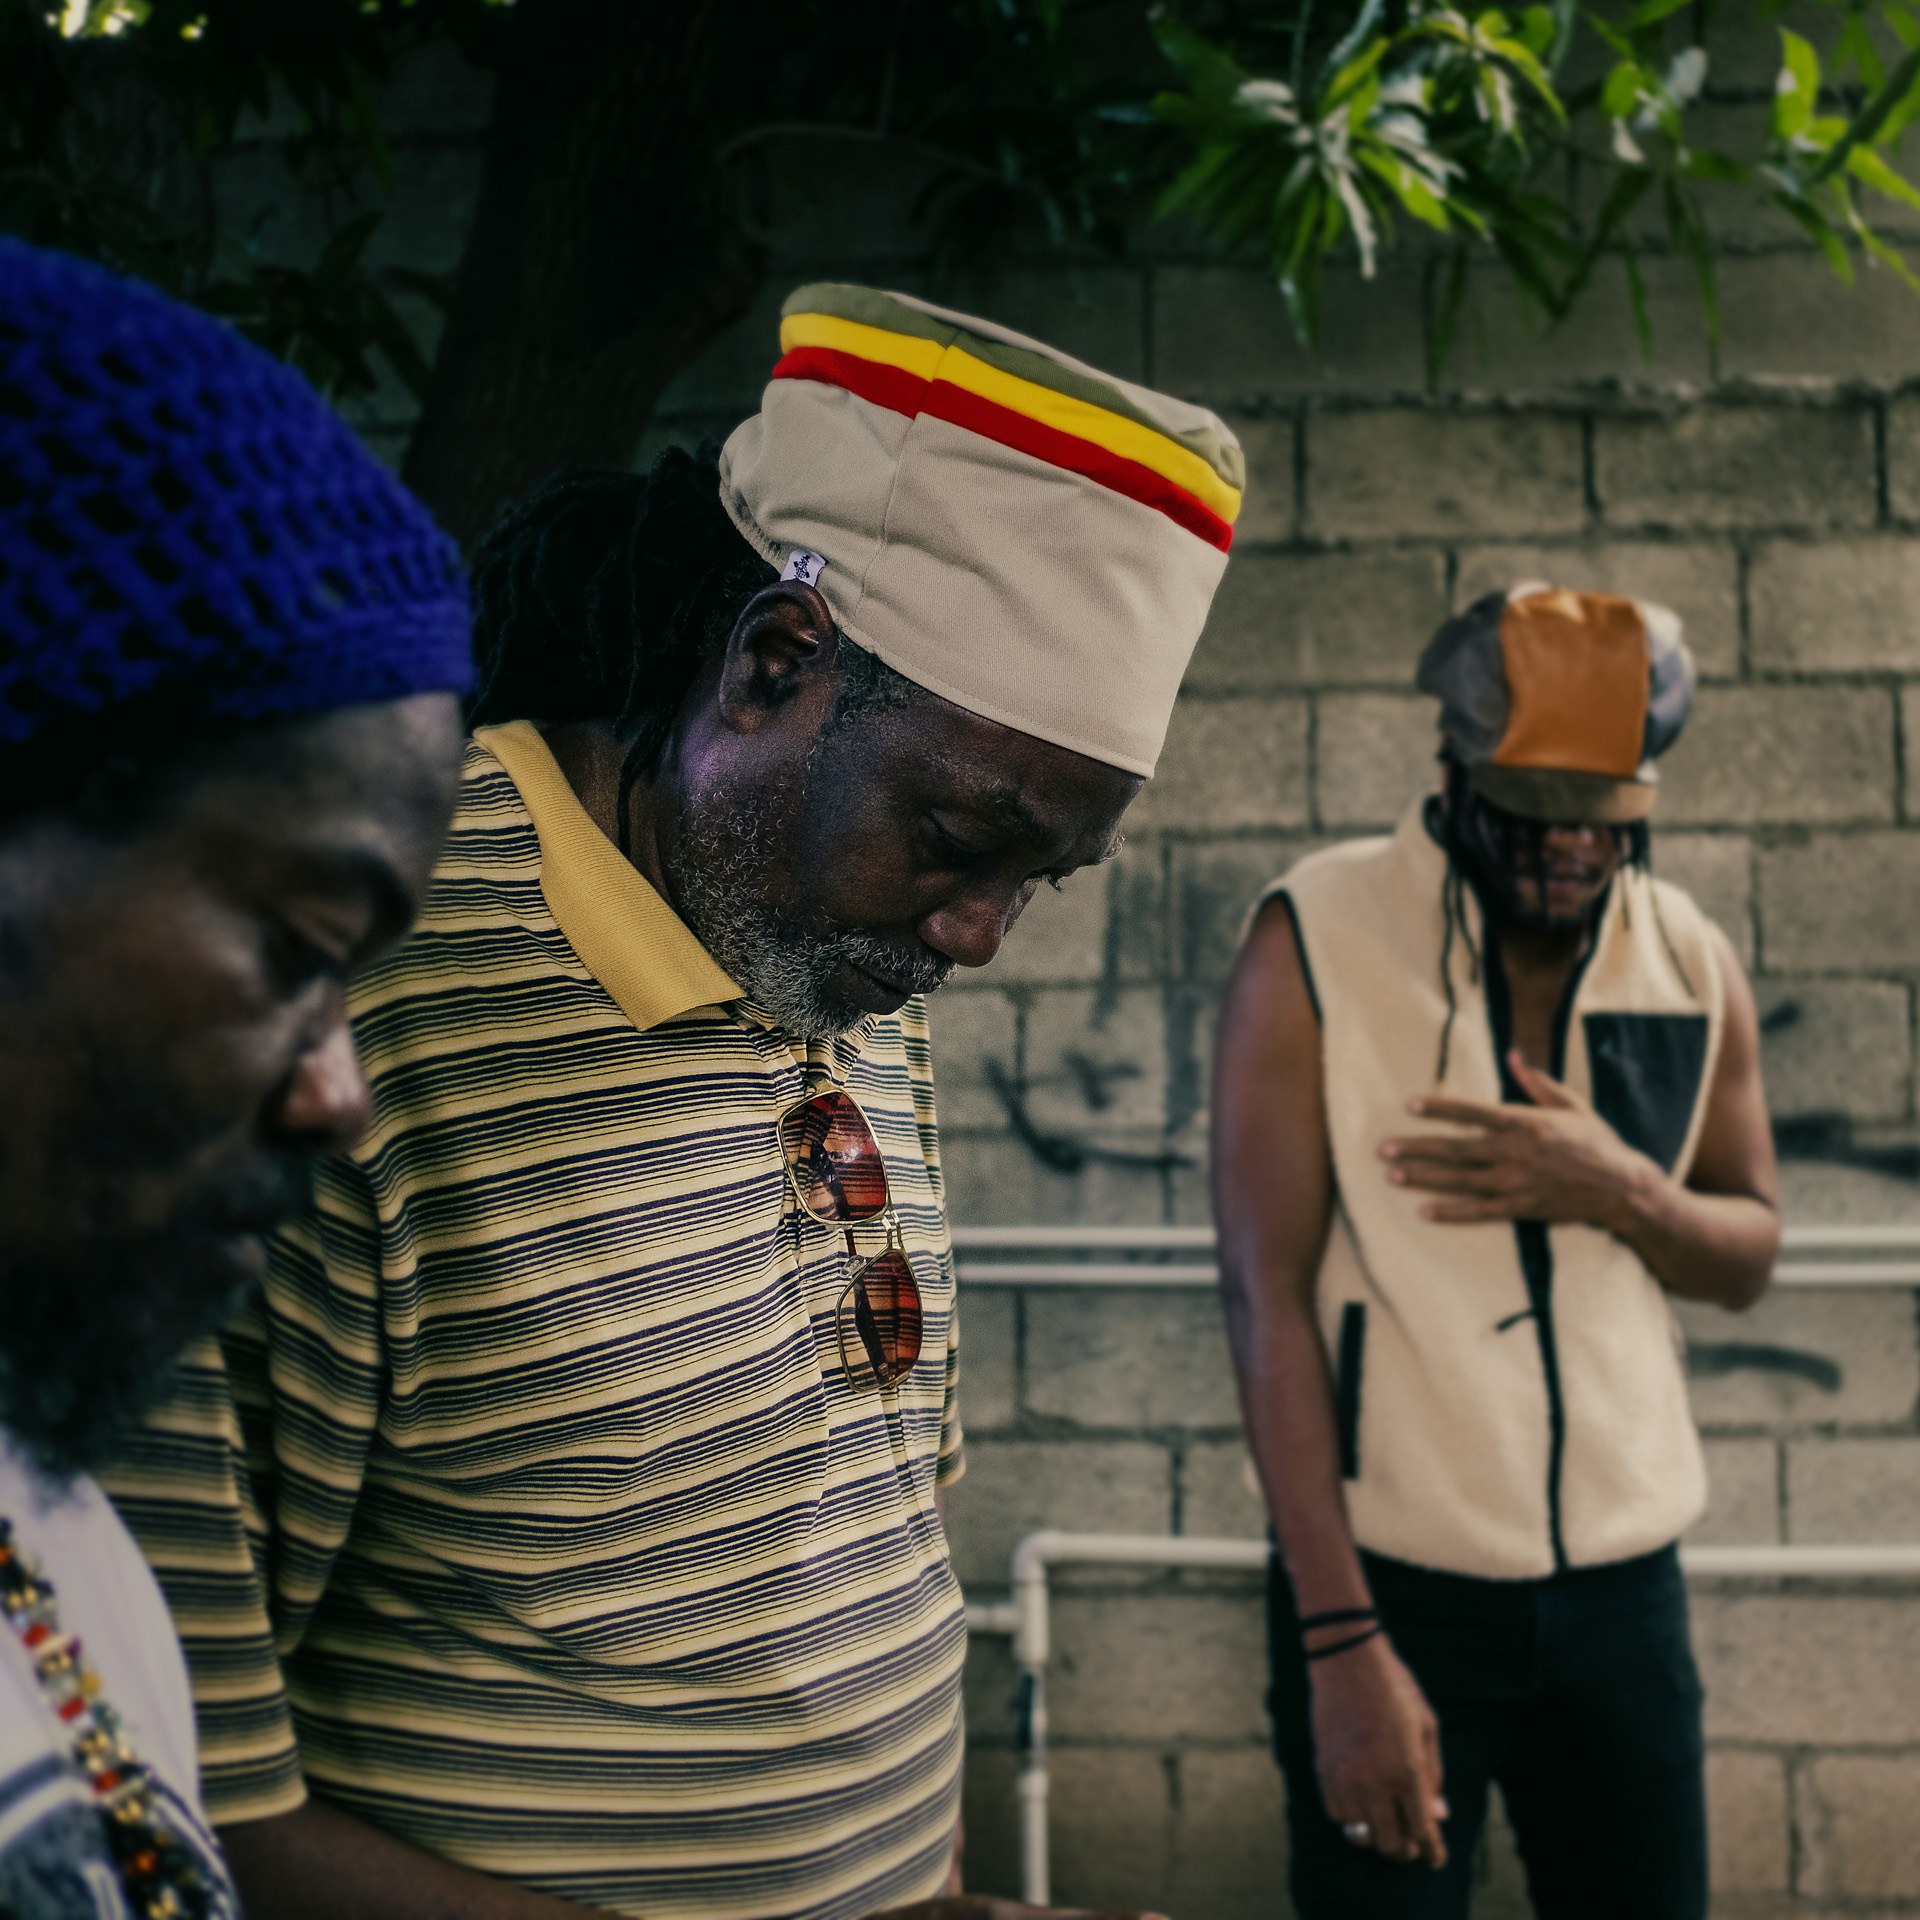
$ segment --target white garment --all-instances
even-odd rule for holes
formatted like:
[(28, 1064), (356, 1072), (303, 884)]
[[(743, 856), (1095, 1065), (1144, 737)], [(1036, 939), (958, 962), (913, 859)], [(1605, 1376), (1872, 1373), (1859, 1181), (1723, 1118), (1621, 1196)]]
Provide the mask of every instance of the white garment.
[[(216, 1891), (213, 1915), (232, 1920), (239, 1909), (199, 1802), (193, 1709), (185, 1665), (163, 1597), (140, 1553), (104, 1494), (90, 1478), (51, 1483), (32, 1469), (0, 1428), (0, 1514), (13, 1523), (13, 1543), (54, 1587), (59, 1626), (81, 1638), (83, 1662), (98, 1674), (103, 1700), (115, 1709), (132, 1750), (157, 1776), (172, 1824), (200, 1856), (203, 1875)], [(24, 1920), (127, 1920), (128, 1913), (91, 1791), (71, 1756), (71, 1737), (50, 1706), (17, 1631), (0, 1620), (0, 1910)]]

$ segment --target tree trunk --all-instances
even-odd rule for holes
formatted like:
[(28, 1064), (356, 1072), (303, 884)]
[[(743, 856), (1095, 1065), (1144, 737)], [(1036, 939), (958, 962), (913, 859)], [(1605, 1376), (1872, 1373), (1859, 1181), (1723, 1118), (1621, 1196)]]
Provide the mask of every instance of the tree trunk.
[(473, 544), (507, 500), (564, 462), (627, 465), (664, 386), (748, 308), (764, 280), (764, 256), (740, 231), (712, 153), (728, 68), (752, 44), (747, 0), (520, 0), (507, 46), (485, 158), (481, 193), (427, 399), (404, 464), (404, 477), (464, 546)]

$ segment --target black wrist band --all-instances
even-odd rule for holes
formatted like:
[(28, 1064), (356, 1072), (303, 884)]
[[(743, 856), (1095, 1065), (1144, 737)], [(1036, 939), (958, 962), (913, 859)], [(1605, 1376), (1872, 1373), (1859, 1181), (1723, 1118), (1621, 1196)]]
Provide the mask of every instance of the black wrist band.
[(1370, 1626), (1356, 1634), (1321, 1647), (1303, 1650), (1303, 1660), (1309, 1664), (1332, 1657), (1359, 1646), (1384, 1632), (1383, 1626), (1377, 1620)]
[(1372, 1606), (1335, 1609), (1301, 1617), (1297, 1621), (1298, 1630), (1302, 1635), (1325, 1626), (1379, 1620), (1378, 1610)]

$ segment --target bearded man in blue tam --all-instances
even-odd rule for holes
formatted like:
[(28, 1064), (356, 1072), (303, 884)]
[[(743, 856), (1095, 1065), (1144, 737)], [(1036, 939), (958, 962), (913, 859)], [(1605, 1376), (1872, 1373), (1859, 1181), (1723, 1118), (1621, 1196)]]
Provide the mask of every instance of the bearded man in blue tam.
[(159, 1589), (89, 1471), (167, 1387), (182, 1347), (222, 1322), (262, 1270), (261, 1234), (305, 1201), (309, 1160), (364, 1131), (369, 1102), (345, 1019), (345, 979), (404, 932), (426, 885), (453, 803), (469, 651), (466, 593), (452, 545), (301, 379), (217, 322), (80, 262), (0, 239), (0, 1745), (0, 1913), (21, 1920), (222, 1920), (239, 1909), (199, 1804), (192, 1707), (180, 1653)]

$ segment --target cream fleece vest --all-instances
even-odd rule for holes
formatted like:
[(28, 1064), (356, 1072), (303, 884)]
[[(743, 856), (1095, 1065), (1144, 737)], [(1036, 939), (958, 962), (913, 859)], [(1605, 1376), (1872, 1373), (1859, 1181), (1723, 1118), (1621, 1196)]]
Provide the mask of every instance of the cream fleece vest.
[[(1390, 838), (1353, 842), (1309, 856), (1268, 891), (1289, 901), (1322, 1026), (1327, 1118), (1339, 1201), (1317, 1285), (1320, 1326), (1333, 1362), (1348, 1517), (1361, 1546), (1414, 1564), (1487, 1578), (1526, 1578), (1628, 1558), (1670, 1543), (1703, 1509), (1706, 1471), (1688, 1406), (1678, 1328), (1664, 1292), (1634, 1252), (1607, 1232), (1583, 1225), (1444, 1225), (1419, 1218), (1423, 1196), (1391, 1185), (1377, 1150), (1384, 1139), (1418, 1129), (1407, 1102), (1433, 1089), (1447, 1004), (1442, 978), (1444, 857), (1416, 804)], [(1624, 868), (1604, 901), (1592, 948), (1556, 1021), (1553, 1071), (1635, 1145), (1682, 1178), (1695, 1152), (1722, 1030), (1723, 985), (1707, 921), (1684, 893)], [(1502, 1081), (1508, 1029), (1504, 975), (1474, 958), (1485, 953), (1478, 904), (1465, 890), (1470, 943), (1456, 936), (1449, 961), (1457, 1007), (1443, 1091), (1483, 1103), (1519, 1096)]]

